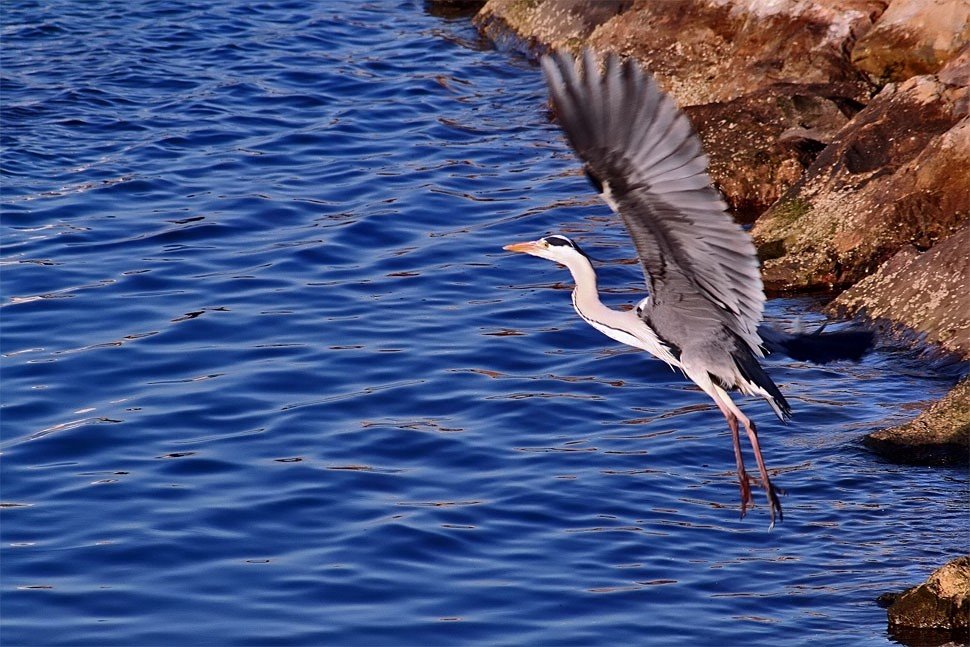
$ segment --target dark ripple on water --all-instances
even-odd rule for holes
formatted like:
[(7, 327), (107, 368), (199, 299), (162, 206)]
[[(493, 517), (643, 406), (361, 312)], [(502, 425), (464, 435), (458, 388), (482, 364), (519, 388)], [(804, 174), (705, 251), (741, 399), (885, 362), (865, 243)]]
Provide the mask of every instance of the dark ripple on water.
[[(966, 544), (965, 474), (886, 465), (856, 446), (862, 432), (911, 416), (914, 404), (943, 393), (948, 381), (900, 368), (898, 356), (882, 353), (857, 366), (819, 368), (773, 360), (771, 370), (797, 407), (797, 423), (781, 429), (761, 402), (746, 403), (763, 428), (770, 462), (787, 491), (785, 523), (768, 533), (763, 506), (739, 523), (727, 429), (701, 393), (661, 365), (617, 348), (572, 317), (560, 268), (501, 253), (501, 244), (557, 230), (575, 233), (590, 247), (629, 257), (621, 227), (590, 196), (556, 128), (547, 122), (538, 70), (479, 41), (466, 20), (429, 16), (420, 2), (314, 3), (299, 0), (254, 4), (12, 2), (5, 4), (3, 33), (2, 510), (3, 644), (563, 644), (887, 642), (876, 594), (912, 582)], [(603, 286), (637, 285), (636, 267), (620, 263), (603, 268)], [(775, 300), (770, 317), (789, 322), (807, 304)], [(608, 295), (615, 304), (640, 298), (626, 289)]]

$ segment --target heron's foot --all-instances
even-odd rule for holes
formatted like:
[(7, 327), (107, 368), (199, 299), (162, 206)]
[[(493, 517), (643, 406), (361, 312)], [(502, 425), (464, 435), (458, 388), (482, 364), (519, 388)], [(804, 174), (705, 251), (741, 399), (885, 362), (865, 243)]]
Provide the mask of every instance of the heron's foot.
[(783, 512), (779, 497), (780, 494), (785, 494), (784, 490), (777, 488), (768, 479), (767, 486), (759, 480), (759, 482), (766, 491), (770, 513), (770, 524), (769, 529), (774, 527), (777, 514), (777, 521), (783, 521)]
[(783, 521), (783, 512), (779, 497), (781, 495), (785, 495), (786, 491), (777, 487), (768, 479), (767, 486), (763, 479), (752, 476), (745, 473), (744, 478), (745, 482), (742, 486), (742, 518), (746, 512), (745, 492), (747, 490), (748, 502), (753, 504), (750, 493), (750, 486), (762, 487), (766, 492), (768, 500), (770, 516), (770, 527), (773, 527), (777, 516), (778, 522)]
[(783, 520), (783, 513), (779, 498), (779, 494), (784, 494), (784, 491), (777, 488), (769, 481), (766, 489), (770, 508), (770, 528), (774, 527), (776, 515), (779, 522)]

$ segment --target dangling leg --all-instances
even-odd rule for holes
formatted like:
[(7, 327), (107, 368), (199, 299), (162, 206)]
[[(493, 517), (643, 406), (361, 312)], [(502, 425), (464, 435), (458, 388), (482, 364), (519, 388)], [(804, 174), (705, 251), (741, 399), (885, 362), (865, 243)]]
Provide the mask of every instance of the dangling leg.
[[(733, 402), (728, 394), (718, 386), (713, 385), (718, 396), (715, 400), (720, 408), (722, 403), (717, 400), (722, 400), (729, 413), (736, 418), (732, 431), (736, 433), (738, 420), (744, 426), (758, 465), (760, 481), (747, 476), (748, 481), (761, 485), (765, 490), (767, 495), (770, 510), (771, 528), (775, 522), (776, 512), (779, 521), (783, 521), (783, 513), (778, 494), (783, 492), (774, 486), (770, 481), (760, 448), (755, 424), (746, 416), (740, 410)], [(735, 443), (736, 455), (740, 457), (740, 448), (736, 438)]]
[(723, 390), (718, 389), (709, 379), (702, 384), (692, 377), (713, 400), (725, 417), (732, 434), (733, 445), (736, 461), (741, 500), (741, 518), (745, 516), (748, 506), (754, 504), (750, 486), (752, 479), (745, 471), (739, 437), (738, 417), (728, 404), (732, 402)]
[(755, 456), (761, 478), (761, 485), (766, 491), (770, 506), (771, 526), (774, 525), (776, 511), (780, 522), (784, 519), (782, 509), (778, 495), (782, 491), (775, 487), (770, 481), (760, 448), (755, 424), (747, 418), (740, 418), (745, 428)]
[(743, 518), (746, 514), (748, 505), (753, 505), (753, 499), (750, 488), (750, 478), (745, 471), (739, 439), (739, 431), (738, 418), (725, 406), (720, 401), (714, 400), (725, 417), (732, 434), (733, 447), (736, 459), (737, 473), (739, 481), (741, 501), (741, 517)]

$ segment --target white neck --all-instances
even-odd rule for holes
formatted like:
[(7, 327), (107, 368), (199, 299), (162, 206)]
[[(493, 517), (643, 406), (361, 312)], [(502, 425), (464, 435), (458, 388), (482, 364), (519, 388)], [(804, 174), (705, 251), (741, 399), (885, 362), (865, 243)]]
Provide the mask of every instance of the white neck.
[(574, 303), (580, 303), (594, 307), (598, 305), (605, 308), (599, 298), (596, 272), (587, 257), (575, 252), (565, 259), (565, 263), (573, 277), (575, 285), (573, 297)]
[(587, 258), (578, 253), (570, 256), (563, 262), (572, 274), (575, 284), (572, 296), (573, 307), (582, 319), (607, 336), (617, 341), (646, 351), (673, 366), (681, 366), (668, 349), (657, 337), (655, 332), (641, 320), (634, 311), (619, 311), (611, 309), (602, 303), (599, 297), (595, 270)]

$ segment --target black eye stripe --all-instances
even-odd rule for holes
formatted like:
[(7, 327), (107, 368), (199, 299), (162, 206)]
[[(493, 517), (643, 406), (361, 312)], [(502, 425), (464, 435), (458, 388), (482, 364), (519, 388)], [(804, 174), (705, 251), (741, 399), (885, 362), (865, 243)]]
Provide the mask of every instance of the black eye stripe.
[(562, 246), (571, 248), (587, 258), (590, 258), (578, 244), (564, 236), (558, 235), (552, 235), (543, 239), (547, 245), (554, 246)]
[(573, 243), (569, 240), (563, 237), (559, 236), (551, 236), (545, 239), (545, 241), (548, 245), (574, 247)]

